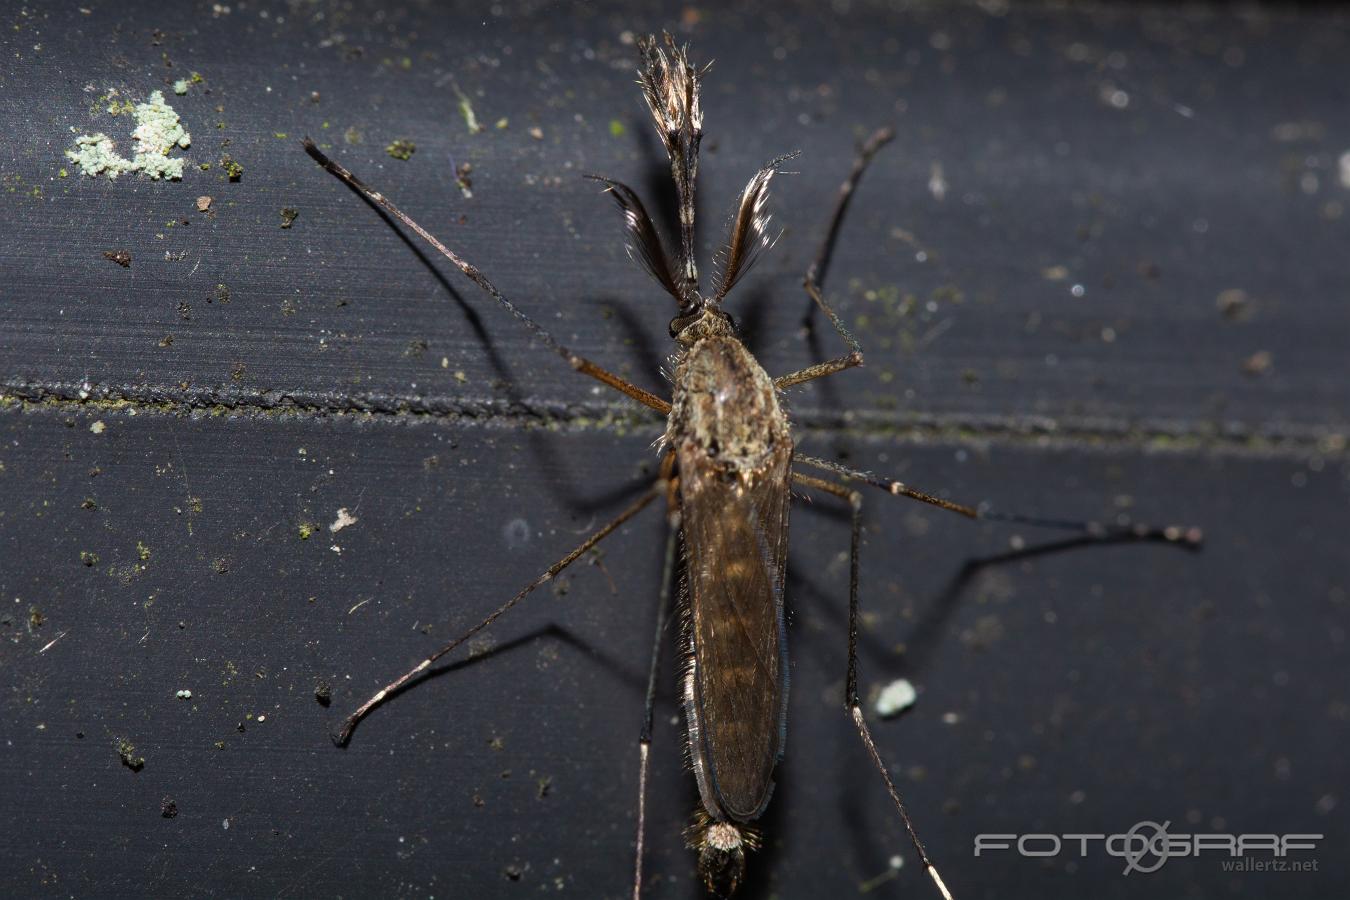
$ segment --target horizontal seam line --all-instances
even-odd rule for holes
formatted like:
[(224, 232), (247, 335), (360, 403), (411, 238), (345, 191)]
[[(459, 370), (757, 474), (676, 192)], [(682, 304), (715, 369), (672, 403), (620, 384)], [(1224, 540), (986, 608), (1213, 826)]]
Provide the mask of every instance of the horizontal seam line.
[[(484, 400), (398, 394), (200, 389), (145, 385), (93, 385), (88, 383), (12, 381), (0, 383), (0, 407), (19, 407), (30, 410), (128, 412), (192, 418), (230, 417), (308, 419), (347, 417), (395, 423), (430, 422), (582, 430), (661, 429), (663, 420), (638, 408), (621, 405)], [(890, 438), (910, 443), (986, 444), (997, 443), (1052, 448), (1088, 448), (1161, 452), (1204, 452), (1220, 455), (1289, 458), (1343, 455), (1348, 448), (1345, 432), (1329, 425), (1255, 425), (1237, 421), (1194, 423), (1171, 421), (1130, 421), (1106, 417), (1069, 419), (1051, 417), (916, 413), (902, 417), (874, 411), (833, 412), (801, 407), (790, 416), (796, 431), (817, 435), (877, 439)]]

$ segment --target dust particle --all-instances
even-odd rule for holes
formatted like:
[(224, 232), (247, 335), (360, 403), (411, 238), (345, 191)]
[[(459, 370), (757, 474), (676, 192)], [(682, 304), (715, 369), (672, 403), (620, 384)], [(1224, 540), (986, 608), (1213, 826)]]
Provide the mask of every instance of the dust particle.
[(171, 797), (166, 797), (162, 799), (161, 810), (161, 814), (163, 818), (172, 819), (178, 815), (178, 808), (176, 802)]
[(112, 251), (103, 251), (103, 257), (115, 263), (124, 268), (128, 268), (131, 266), (132, 256), (130, 252), (125, 250), (116, 250)]
[(318, 703), (325, 708), (331, 705), (332, 699), (332, 687), (326, 682), (320, 682), (316, 687), (314, 693), (315, 698)]
[(280, 227), (283, 229), (290, 229), (299, 214), (297, 209), (289, 207), (281, 208), (281, 222)]
[(212, 196), (203, 195), (196, 198), (196, 207), (199, 212), (205, 212), (209, 210), (213, 201)]
[(1252, 304), (1249, 295), (1243, 290), (1234, 288), (1225, 290), (1218, 294), (1216, 300), (1216, 306), (1219, 311), (1226, 319), (1237, 321), (1248, 319), (1252, 312)]
[(92, 423), (89, 427), (90, 432), (97, 435), (101, 434), (105, 431), (106, 427), (105, 423), (100, 420)]
[(1268, 351), (1262, 350), (1254, 353), (1243, 361), (1241, 369), (1244, 374), (1253, 377), (1263, 376), (1269, 372), (1273, 365), (1273, 355)]

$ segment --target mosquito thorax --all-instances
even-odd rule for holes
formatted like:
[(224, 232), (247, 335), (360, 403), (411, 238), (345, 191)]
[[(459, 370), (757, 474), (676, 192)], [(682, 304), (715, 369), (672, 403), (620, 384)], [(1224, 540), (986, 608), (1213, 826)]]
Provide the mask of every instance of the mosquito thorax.
[(729, 475), (751, 476), (780, 447), (791, 444), (789, 428), (772, 379), (734, 333), (729, 315), (710, 307), (678, 334), (682, 349), (676, 360), (673, 397), (666, 438), (669, 446), (697, 449), (699, 456)]

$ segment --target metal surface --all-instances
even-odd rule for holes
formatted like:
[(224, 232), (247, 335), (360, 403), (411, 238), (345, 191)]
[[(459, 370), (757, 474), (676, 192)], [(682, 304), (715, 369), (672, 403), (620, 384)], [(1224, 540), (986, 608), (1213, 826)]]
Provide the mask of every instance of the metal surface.
[[(879, 494), (868, 496), (861, 676), (865, 693), (903, 675), (920, 687), (917, 707), (874, 731), (926, 842), (957, 897), (1343, 896), (1347, 884), (1344, 750), (1350, 731), (1346, 634), (1347, 239), (1347, 29), (1337, 12), (1149, 8), (781, 6), (668, 10), (552, 5), (487, 10), (248, 3), (6, 9), (0, 103), (7, 141), (0, 162), (0, 380), (0, 748), (0, 894), (7, 896), (624, 896), (630, 871), (638, 736), (662, 548), (659, 512), (611, 537), (598, 564), (581, 566), (492, 629), (490, 655), (453, 663), (378, 711), (340, 752), (327, 735), (352, 704), (507, 597), (615, 511), (655, 473), (657, 422), (543, 354), (446, 265), (429, 264), (372, 210), (313, 165), (297, 142), (311, 133), (453, 246), (574, 349), (663, 394), (669, 301), (625, 257), (612, 203), (579, 175), (598, 171), (651, 192), (669, 176), (632, 82), (632, 35), (669, 25), (717, 63), (706, 94), (700, 242), (707, 251), (748, 175), (784, 150), (804, 151), (775, 185), (774, 218), (790, 230), (742, 284), (732, 308), (771, 375), (824, 357), (799, 336), (802, 276), (857, 140), (882, 123), (898, 127), (858, 194), (825, 287), (867, 351), (867, 367), (788, 394), (801, 448), (951, 496), (1064, 516), (1134, 515), (1204, 525), (1205, 550), (1113, 545), (963, 567), (1053, 537), (971, 522)], [(746, 891), (757, 898), (856, 894), (910, 849), (843, 708), (848, 516), (820, 500), (794, 509), (787, 596), (793, 684), (785, 759)], [(1227, 873), (1208, 855), (1125, 876), (1115, 857), (971, 857), (977, 832), (1124, 832), (1140, 820), (1170, 821), (1172, 831), (1325, 832), (1316, 873)], [(129, 121), (90, 108), (110, 87), (138, 100), (161, 88), (194, 137), (182, 183), (85, 179), (61, 155), (79, 133), (129, 134)], [(698, 897), (694, 860), (679, 836), (696, 793), (679, 757), (675, 672), (667, 664), (660, 694), (648, 822), (650, 897)], [(932, 890), (912, 862), (866, 895), (924, 897)], [(384, 153), (396, 138), (417, 144), (406, 162)], [(119, 760), (119, 740), (145, 761), (137, 772)], [(237, 184), (221, 172), (225, 153), (245, 167)], [(484, 130), (469, 133), (460, 94)], [(180, 97), (171, 82), (201, 73)]]

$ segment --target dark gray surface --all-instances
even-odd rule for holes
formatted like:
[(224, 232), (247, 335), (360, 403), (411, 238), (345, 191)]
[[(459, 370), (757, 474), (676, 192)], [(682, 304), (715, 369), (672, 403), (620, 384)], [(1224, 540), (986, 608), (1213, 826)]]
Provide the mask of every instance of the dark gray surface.
[[(0, 892), (8, 896), (625, 896), (636, 795), (636, 739), (659, 570), (661, 517), (652, 512), (604, 544), (604, 557), (523, 605), (490, 634), (497, 653), (423, 682), (371, 718), (342, 753), (325, 736), (348, 709), (582, 539), (652, 475), (657, 424), (538, 353), (457, 275), (440, 280), (377, 215), (303, 156), (296, 138), (309, 132), (457, 247), (571, 346), (660, 389), (670, 305), (623, 256), (616, 214), (579, 173), (598, 170), (651, 192), (654, 152), (621, 33), (679, 23), (680, 16), (550, 5), (485, 13), (410, 7), (184, 5), (6, 12), (0, 107), (7, 134), (0, 208), (3, 412), (0, 416), (0, 738), (8, 769), (0, 793)], [(789, 230), (733, 299), (771, 373), (814, 359), (799, 333), (800, 279), (857, 136), (891, 122), (901, 135), (867, 176), (831, 271), (831, 294), (868, 349), (868, 367), (792, 393), (806, 452), (835, 455), (951, 496), (1079, 517), (1133, 513), (1202, 524), (1211, 538), (1201, 554), (1154, 546), (1095, 547), (1006, 561), (962, 575), (965, 562), (1006, 552), (1012, 532), (873, 496), (864, 555), (863, 688), (908, 676), (922, 691), (916, 709), (875, 731), (926, 840), (958, 897), (1343, 896), (1348, 722), (1346, 635), (1347, 224), (1337, 158), (1350, 147), (1345, 21), (1333, 12), (1012, 8), (702, 11), (687, 33), (709, 74), (702, 238), (711, 247), (731, 198), (759, 163), (799, 147), (798, 175), (775, 182), (776, 219)], [(847, 522), (823, 501), (796, 507), (789, 592), (793, 683), (787, 756), (752, 871), (752, 897), (852, 895), (902, 853), (907, 866), (868, 896), (932, 896), (842, 710)], [(1121, 832), (1145, 818), (1185, 831), (1324, 832), (1317, 873), (1229, 874), (1207, 857), (1123, 877), (1118, 859), (970, 858), (976, 832)], [(246, 167), (241, 183), (194, 169), (178, 184), (56, 177), (74, 134), (128, 129), (89, 105), (110, 87), (138, 98), (161, 86), (193, 134), (193, 163), (231, 155)], [(651, 897), (698, 897), (679, 832), (695, 799), (680, 762), (670, 664), (663, 675), (649, 821)], [(1249, 318), (1226, 319), (1215, 297), (1236, 288), (1251, 298)], [(486, 132), (468, 135), (453, 87), (469, 95)], [(473, 199), (455, 187), (450, 159), (473, 163)], [(1262, 349), (1274, 359), (1264, 377), (1243, 374), (1242, 361)], [(175, 98), (165, 84), (195, 70), (206, 82)], [(119, 763), (118, 738), (146, 757), (139, 773)], [(382, 152), (401, 136), (419, 147), (407, 163)], [(936, 163), (949, 186), (942, 201), (927, 186)], [(101, 258), (115, 248), (134, 254), (126, 271)], [(359, 521), (331, 534), (339, 507)]]

